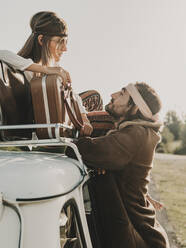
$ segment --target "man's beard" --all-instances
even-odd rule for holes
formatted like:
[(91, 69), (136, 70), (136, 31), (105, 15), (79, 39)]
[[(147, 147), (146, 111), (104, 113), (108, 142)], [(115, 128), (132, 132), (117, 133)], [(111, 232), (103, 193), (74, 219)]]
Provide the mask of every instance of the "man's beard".
[[(106, 104), (108, 105), (105, 105), (105, 111), (111, 115), (114, 119), (115, 122), (116, 120), (116, 122), (120, 120), (121, 118), (126, 121), (132, 119), (133, 119), (134, 116), (131, 114), (132, 110), (132, 108), (129, 109), (126, 113), (120, 114), (119, 114), (116, 112), (115, 111), (113, 108), (114, 107), (110, 107), (109, 108), (110, 104)], [(112, 106), (114, 105), (110, 105)]]
[(105, 108), (106, 112), (110, 114), (116, 121), (120, 119), (121, 116), (117, 113), (115, 112), (113, 108), (109, 108), (109, 105), (111, 104), (107, 104), (106, 106), (105, 104)]

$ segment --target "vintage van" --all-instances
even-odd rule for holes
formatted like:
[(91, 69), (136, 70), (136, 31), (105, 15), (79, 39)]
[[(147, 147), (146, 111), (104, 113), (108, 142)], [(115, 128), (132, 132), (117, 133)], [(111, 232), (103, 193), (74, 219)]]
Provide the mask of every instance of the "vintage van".
[(66, 157), (65, 154), (33, 151), (0, 151), (0, 248), (94, 248), (100, 248), (100, 243), (96, 228), (95, 216), (89, 188), (90, 172), (88, 172), (86, 167), (83, 163), (77, 148), (70, 138), (59, 137), (59, 130), (63, 124), (46, 124), (38, 125), (34, 125), (4, 126), (0, 126), (0, 129), (38, 128), (55, 127), (56, 135), (56, 139), (48, 139), (38, 140), (34, 132), (32, 139), (27, 140), (7, 141), (0, 142), (0, 147), (21, 146), (28, 146), (29, 148), (41, 146), (69, 146), (73, 148), (78, 160)]

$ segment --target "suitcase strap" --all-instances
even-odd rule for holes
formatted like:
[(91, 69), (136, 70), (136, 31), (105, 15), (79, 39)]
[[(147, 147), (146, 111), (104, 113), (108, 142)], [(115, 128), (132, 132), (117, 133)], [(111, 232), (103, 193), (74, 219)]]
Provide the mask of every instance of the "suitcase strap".
[(62, 89), (61, 94), (61, 99), (63, 103), (64, 101), (64, 105), (66, 109), (70, 120), (73, 124), (76, 129), (80, 130), (83, 126), (83, 122), (79, 108), (78, 104), (77, 103), (74, 99), (71, 91), (70, 94), (70, 99), (75, 112), (75, 113), (74, 115), (71, 109), (65, 96), (64, 97), (64, 92)]
[(77, 102), (77, 100), (76, 102), (73, 96), (73, 92), (71, 90), (70, 92), (70, 96), (71, 104), (73, 107), (75, 111), (77, 118), (82, 125), (83, 125), (83, 119), (80, 111), (79, 106)]

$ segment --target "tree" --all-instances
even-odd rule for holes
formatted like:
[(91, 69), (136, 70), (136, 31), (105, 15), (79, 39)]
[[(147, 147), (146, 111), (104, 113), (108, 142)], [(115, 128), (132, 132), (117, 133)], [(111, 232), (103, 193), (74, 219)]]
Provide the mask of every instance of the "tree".
[(167, 144), (170, 142), (172, 142), (174, 140), (174, 136), (172, 132), (171, 133), (168, 127), (164, 127), (164, 128), (161, 134), (162, 136), (162, 143)]
[(186, 124), (185, 124), (181, 126), (183, 127), (182, 128), (180, 134), (180, 138), (182, 142), (182, 146), (186, 151)]
[(174, 139), (177, 140), (179, 139), (179, 137), (181, 129), (181, 121), (177, 115), (178, 114), (174, 111), (168, 111), (165, 118), (165, 123), (164, 123), (167, 128), (168, 126), (168, 128), (173, 135), (174, 135)]
[(180, 133), (181, 146), (179, 148), (178, 146), (174, 153), (177, 154), (184, 154), (185, 156), (186, 152), (186, 124), (182, 124), (182, 125)]
[(170, 151), (170, 148), (169, 150), (171, 142), (174, 140), (174, 136), (170, 131), (168, 127), (164, 127), (162, 133), (161, 131), (161, 136), (162, 138), (161, 143), (159, 143), (157, 147), (156, 152), (161, 153), (168, 153), (173, 151)]

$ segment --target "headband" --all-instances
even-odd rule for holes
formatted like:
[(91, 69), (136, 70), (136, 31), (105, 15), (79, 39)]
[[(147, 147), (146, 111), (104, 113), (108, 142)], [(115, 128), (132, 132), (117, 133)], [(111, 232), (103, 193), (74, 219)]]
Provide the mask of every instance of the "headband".
[(51, 33), (39, 31), (33, 31), (32, 33), (40, 35), (40, 34), (48, 36), (57, 36), (64, 37), (68, 37), (68, 35), (64, 33)]
[(124, 88), (128, 91), (129, 94), (132, 98), (134, 102), (137, 106), (139, 109), (139, 110), (143, 115), (145, 117), (152, 120), (157, 121), (159, 119), (159, 115), (157, 114), (153, 115), (150, 109), (147, 104), (142, 97), (137, 88), (134, 84), (131, 83), (129, 84)]

